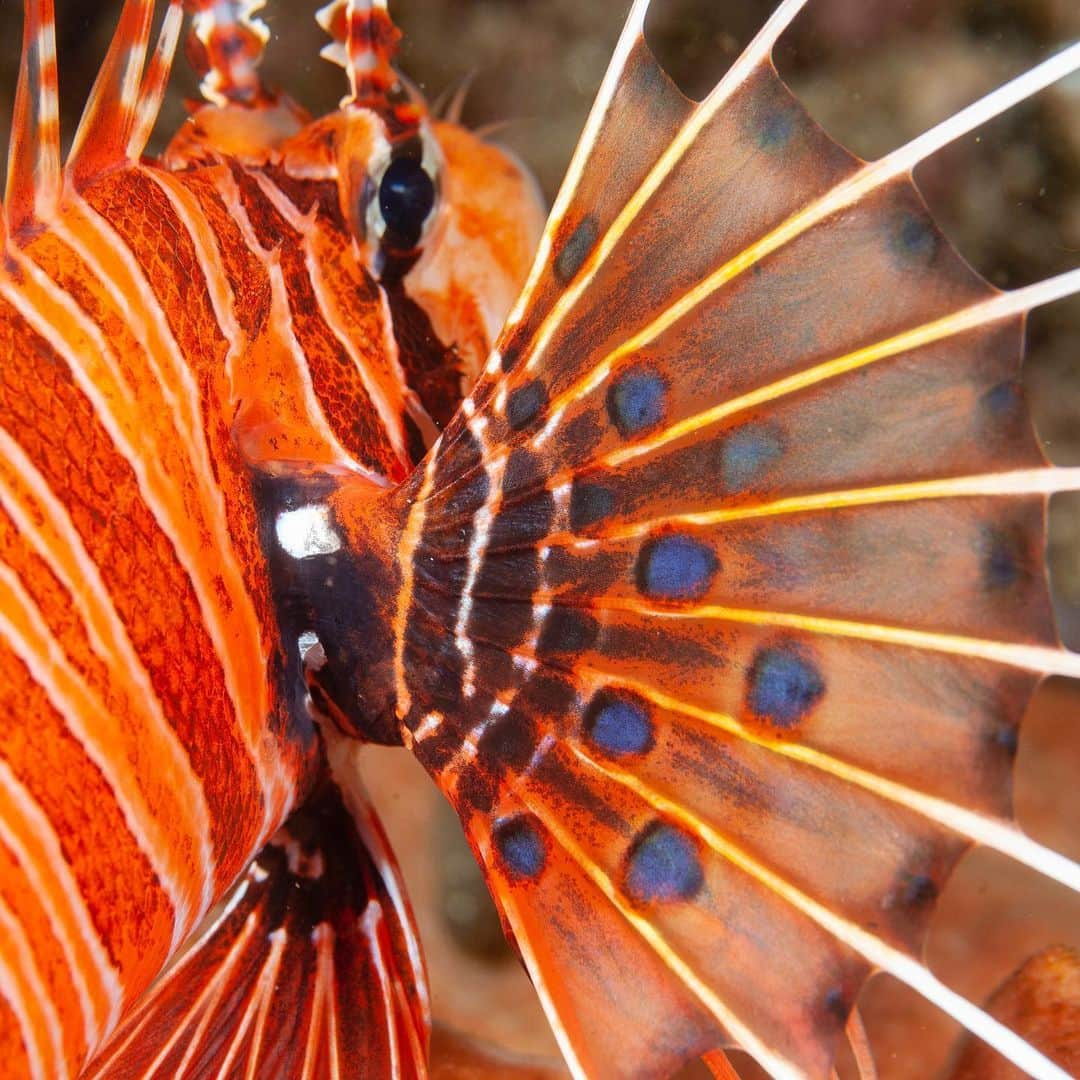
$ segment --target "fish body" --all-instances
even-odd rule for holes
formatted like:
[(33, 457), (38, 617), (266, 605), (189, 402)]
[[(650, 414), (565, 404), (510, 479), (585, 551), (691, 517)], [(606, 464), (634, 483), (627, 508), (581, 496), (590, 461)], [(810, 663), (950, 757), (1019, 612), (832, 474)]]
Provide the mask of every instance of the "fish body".
[(934, 225), (909, 176), (927, 153), (1080, 65), (1073, 48), (895, 153), (868, 165), (830, 141), (775, 74), (770, 50), (802, 4), (787, 0), (712, 94), (693, 103), (670, 82), (641, 36), (647, 3), (636, 3), (546, 228), (529, 178), (510, 157), (454, 124), (438, 123), (390, 63), (398, 36), (383, 4), (336, 0), (318, 15), (349, 84), (341, 109), (315, 120), (257, 76), (266, 35), (255, 0), (192, 4), (189, 46), (206, 98), (158, 161), (142, 160), (181, 29), (181, 4), (169, 4), (157, 50), (147, 58), (152, 3), (129, 0), (69, 158), (60, 166), (51, 2), (28, 0), (0, 283), (1, 692), (12, 717), (0, 746), (0, 1038), (16, 1075), (425, 1076), (431, 1018), (420, 946), (391, 852), (359, 784), (355, 750), (364, 740), (408, 747), (455, 807), (574, 1074), (664, 1077), (687, 1061), (738, 1045), (776, 1077), (827, 1076), (867, 974), (889, 970), (1035, 1077), (1064, 1075), (1040, 1051), (939, 982), (918, 956), (938, 895), (960, 855), (982, 842), (1075, 888), (1076, 868), (1011, 826), (1008, 784), (1017, 723), (1040, 677), (1080, 671), (1057, 643), (1042, 566), (1045, 500), (1080, 477), (1045, 465), (1016, 384), (1026, 311), (1080, 288), (1076, 273), (1003, 294), (970, 271)]
[[(123, 153), (101, 168), (73, 153), (49, 202), (18, 220), (18, 162), (9, 188), (7, 257), (0, 276), (0, 329), (4, 342), (4, 698), (19, 720), (4, 738), (5, 1038), (22, 1074), (73, 1075), (295, 808), (306, 802), (324, 766), (300, 668), (302, 626), (286, 639), (288, 612), (275, 609), (274, 555), (311, 538), (296, 528), (289, 494), (314, 474), (345, 473), (376, 489), (404, 479), (459, 399), (462, 374), (488, 346), (523, 275), (539, 219), (528, 182), (509, 161), (462, 130), (444, 132), (442, 182), (454, 191), (470, 168), (485, 170), (499, 195), (494, 225), (521, 198), (520, 223), (468, 248), (454, 215), (438, 223), (459, 271), (425, 263), (414, 300), (401, 278), (382, 286), (369, 272), (339, 199), (335, 161), (315, 158), (309, 147), (348, 142), (349, 159), (361, 172), (381, 123), (368, 111), (320, 131), (292, 105), (280, 104), (255, 146), (215, 145), (218, 106), (206, 105), (180, 133), (161, 164)], [(109, 75), (131, 78), (128, 34), (145, 43), (151, 5), (129, 5), (79, 141), (98, 150), (126, 126)], [(423, 306), (429, 279), (456, 290), (454, 313), (431, 309), (458, 347), (443, 346)], [(27, 28), (32, 63), (51, 13), (31, 4)], [(484, 276), (484, 293), (474, 296), (470, 271)]]

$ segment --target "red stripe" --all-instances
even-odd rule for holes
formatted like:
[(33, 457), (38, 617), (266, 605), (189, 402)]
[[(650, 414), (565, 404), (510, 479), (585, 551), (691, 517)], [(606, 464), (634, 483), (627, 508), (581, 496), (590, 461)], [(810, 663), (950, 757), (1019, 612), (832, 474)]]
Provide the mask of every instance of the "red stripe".
[(19, 1019), (4, 997), (0, 994), (0, 1059), (4, 1064), (4, 1074), (7, 1080), (28, 1080), (31, 1076), (26, 1047), (21, 1037)]
[(0, 643), (0, 706), (6, 715), (24, 717), (26, 722), (0, 726), (0, 755), (50, 819), (101, 940), (129, 990), (145, 986), (164, 962), (173, 927), (173, 911), (147, 858), (129, 832), (106, 781), (71, 734), (65, 720), (19, 658), (5, 645)]
[(247, 246), (240, 228), (233, 219), (214, 186), (213, 179), (202, 170), (178, 177), (197, 200), (201, 210), (217, 240), (218, 249), (233, 298), (236, 318), (250, 340), (254, 340), (262, 331), (269, 316), (272, 300), (270, 279), (262, 260)]
[[(4, 844), (0, 842), (0, 903), (6, 904), (25, 931), (25, 938), (34, 955), (37, 967), (59, 1013), (64, 1019), (64, 1049), (67, 1060), (73, 1063), (82, 1060), (87, 1051), (80, 1021), (82, 1010), (62, 948), (51, 927), (48, 915), (36, 894), (24, 887), (23, 868), (14, 855)], [(0, 1061), (6, 1078), (11, 1060), (20, 1061), (5, 1044), (8, 1040), (18, 1042), (15, 1051), (22, 1046), (16, 1017), (5, 1012), (3, 998), (0, 996)]]
[(230, 538), (261, 624), (268, 639), (276, 622), (270, 606), (266, 564), (258, 542), (259, 531), (246, 465), (240, 459), (233, 441), (226, 364), (229, 344), (217, 322), (203, 272), (192, 241), (161, 189), (145, 176), (129, 171), (107, 178), (85, 194), (89, 204), (101, 214), (126, 243), (138, 261), (199, 388), (204, 432), (210, 449), (214, 479), (224, 498)]
[(262, 796), (252, 762), (239, 735), (220, 660), (204, 627), (197, 596), (169, 540), (144, 502), (132, 466), (117, 451), (88, 399), (74, 386), (66, 363), (5, 304), (0, 302), (0, 354), (8, 358), (0, 373), (0, 419), (65, 506), (91, 557), (96, 562), (129, 637), (144, 663), (161, 704), (204, 786), (213, 820), (213, 839), (222, 884), (236, 876), (257, 840), (262, 816)]
[[(365, 388), (360, 373), (320, 313), (318, 299), (307, 272), (302, 238), (272, 205), (252, 178), (239, 169), (233, 169), (243, 204), (260, 243), (269, 250), (276, 248), (287, 285), (294, 332), (305, 357), (314, 389), (324, 414), (339, 441), (361, 465), (383, 476), (403, 480), (401, 462)], [(378, 302), (374, 286), (367, 284), (368, 300), (373, 305)], [(380, 351), (385, 345), (380, 337), (369, 344)]]

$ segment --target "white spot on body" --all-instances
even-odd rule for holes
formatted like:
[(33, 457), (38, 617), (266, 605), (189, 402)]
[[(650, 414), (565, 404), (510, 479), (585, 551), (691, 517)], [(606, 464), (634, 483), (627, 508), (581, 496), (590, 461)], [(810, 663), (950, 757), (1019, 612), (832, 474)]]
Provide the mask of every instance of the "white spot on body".
[(300, 559), (321, 555), (333, 554), (342, 548), (342, 540), (332, 525), (328, 507), (313, 504), (279, 514), (275, 526), (276, 535), (281, 548), (294, 558)]
[(327, 661), (325, 651), (317, 635), (312, 631), (306, 631), (299, 636), (298, 641), (299, 652), (302, 664), (309, 670), (317, 671), (324, 667)]

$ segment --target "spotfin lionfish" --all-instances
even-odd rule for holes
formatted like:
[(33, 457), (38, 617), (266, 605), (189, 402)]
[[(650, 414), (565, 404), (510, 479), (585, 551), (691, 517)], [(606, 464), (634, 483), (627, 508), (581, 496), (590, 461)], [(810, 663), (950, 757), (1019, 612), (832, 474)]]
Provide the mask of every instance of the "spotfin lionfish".
[[(984, 844), (1077, 891), (1078, 867), (1013, 826), (1009, 782), (1017, 725), (1039, 680), (1080, 670), (1056, 639), (1043, 562), (1048, 496), (1080, 485), (1080, 469), (1049, 468), (1035, 439), (1018, 380), (1026, 313), (1080, 289), (1080, 270), (1005, 293), (975, 275), (936, 228), (911, 178), (919, 161), (1080, 66), (1080, 44), (1061, 52), (876, 162), (862, 162), (828, 138), (779, 79), (771, 51), (806, 0), (785, 0), (710, 94), (694, 102), (678, 90), (643, 41), (648, 0), (635, 1), (546, 228), (524, 170), (476, 135), (435, 119), (392, 64), (398, 34), (381, 0), (336, 0), (318, 14), (349, 87), (339, 110), (317, 120), (260, 80), (263, 0), (171, 0), (152, 51), (153, 0), (129, 0), (66, 160), (61, 162), (53, 0), (24, 0), (25, 33), (6, 188), (0, 323), (0, 1054), (5, 1077), (405, 1077), (426, 1075), (431, 1018), (421, 948), (391, 852), (357, 777), (351, 748), (363, 741), (408, 747), (456, 809), (571, 1071), (579, 1077), (663, 1077), (698, 1057), (728, 1076), (722, 1048), (743, 1048), (774, 1078), (827, 1077), (867, 976), (888, 971), (1032, 1077), (1061, 1080), (1067, 1072), (1018, 1033), (938, 980), (919, 957), (940, 889), (966, 849)], [(185, 20), (205, 99), (158, 161), (144, 158)]]

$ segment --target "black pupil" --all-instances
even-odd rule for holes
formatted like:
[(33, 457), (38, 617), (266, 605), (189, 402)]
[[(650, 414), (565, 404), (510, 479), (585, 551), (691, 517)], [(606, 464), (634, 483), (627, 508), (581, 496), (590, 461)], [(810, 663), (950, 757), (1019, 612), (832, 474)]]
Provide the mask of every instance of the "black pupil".
[(402, 157), (393, 161), (386, 170), (379, 187), (379, 203), (386, 230), (385, 240), (390, 246), (410, 251), (418, 245), (426, 221), (433, 208), (435, 200), (435, 188), (432, 180), (417, 159)]

